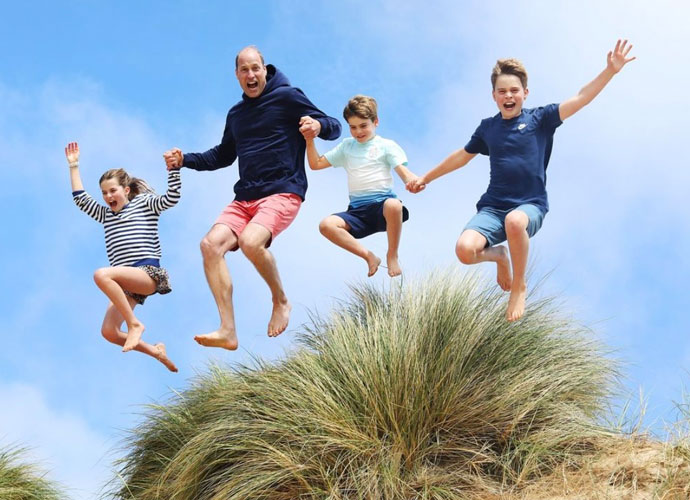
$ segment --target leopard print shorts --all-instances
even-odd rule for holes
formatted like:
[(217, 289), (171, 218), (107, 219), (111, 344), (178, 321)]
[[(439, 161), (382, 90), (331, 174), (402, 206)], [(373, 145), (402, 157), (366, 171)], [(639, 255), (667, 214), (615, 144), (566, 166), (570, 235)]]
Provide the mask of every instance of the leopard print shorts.
[[(150, 265), (144, 265), (137, 268), (144, 270), (156, 283), (156, 289), (153, 293), (165, 294), (170, 293), (172, 290), (169, 283), (169, 276), (167, 272), (164, 268)], [(147, 296), (130, 292), (125, 290), (125, 294), (133, 298), (138, 304), (143, 305)]]

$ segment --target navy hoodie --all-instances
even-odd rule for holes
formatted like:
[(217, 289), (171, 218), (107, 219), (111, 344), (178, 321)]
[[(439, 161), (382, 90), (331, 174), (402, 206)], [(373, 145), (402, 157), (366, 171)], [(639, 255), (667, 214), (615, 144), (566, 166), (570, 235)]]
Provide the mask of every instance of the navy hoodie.
[(255, 200), (279, 193), (294, 193), (304, 200), (307, 187), (307, 179), (304, 166), (306, 143), (299, 130), (299, 121), (302, 116), (310, 116), (321, 123), (320, 139), (333, 140), (340, 136), (341, 128), (338, 120), (328, 116), (314, 106), (300, 89), (291, 86), (286, 76), (270, 63), (267, 67), (267, 83), (262, 93), (257, 98), (249, 98), (243, 92), (241, 100), (229, 110), (221, 144), (203, 153), (184, 153), (184, 166), (196, 170), (215, 170), (230, 165), (239, 157), (239, 180), (234, 187), (237, 201)]

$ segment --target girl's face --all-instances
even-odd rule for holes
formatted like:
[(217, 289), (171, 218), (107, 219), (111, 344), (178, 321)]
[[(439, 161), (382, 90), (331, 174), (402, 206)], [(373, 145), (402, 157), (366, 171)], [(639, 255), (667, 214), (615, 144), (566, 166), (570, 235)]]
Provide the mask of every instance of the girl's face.
[(128, 195), (130, 191), (130, 187), (122, 187), (115, 178), (104, 180), (101, 184), (101, 188), (104, 201), (114, 213), (118, 212), (129, 203)]

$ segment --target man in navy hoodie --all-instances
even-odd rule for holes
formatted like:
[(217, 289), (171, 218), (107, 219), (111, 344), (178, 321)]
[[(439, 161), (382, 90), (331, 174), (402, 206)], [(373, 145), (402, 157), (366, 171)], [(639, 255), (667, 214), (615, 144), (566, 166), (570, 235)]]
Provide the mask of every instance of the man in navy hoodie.
[(265, 65), (262, 54), (256, 47), (250, 46), (241, 50), (236, 57), (236, 76), (243, 91), (242, 99), (228, 111), (222, 143), (203, 153), (183, 153), (178, 147), (167, 151), (164, 155), (168, 169), (186, 167), (196, 170), (214, 170), (228, 166), (239, 158), (239, 180), (234, 187), (236, 198), (223, 212), (201, 242), (205, 274), (219, 311), (221, 324), (217, 331), (193, 337), (200, 345), (235, 350), (238, 346), (232, 300), (232, 281), (224, 259), (225, 253), (239, 248), (254, 265), (271, 290), (273, 307), (268, 329), (268, 336), (277, 336), (285, 330), (288, 324), (291, 307), (282, 286), (275, 260), (268, 248), (273, 239), (294, 220), (307, 191), (307, 180), (304, 165), (306, 137), (334, 140), (340, 136), (341, 128), (338, 120), (326, 115), (312, 104), (300, 89), (291, 86), (286, 76), (272, 65)]

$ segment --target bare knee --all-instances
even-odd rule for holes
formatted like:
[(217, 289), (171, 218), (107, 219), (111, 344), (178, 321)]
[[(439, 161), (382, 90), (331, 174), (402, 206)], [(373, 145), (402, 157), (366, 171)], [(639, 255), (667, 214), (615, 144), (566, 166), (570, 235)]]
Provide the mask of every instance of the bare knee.
[(96, 283), (97, 284), (101, 284), (108, 280), (109, 278), (109, 272), (108, 268), (98, 268), (94, 273), (93, 278)]
[(239, 247), (247, 258), (251, 261), (253, 261), (260, 256), (261, 252), (265, 251), (265, 245), (255, 239), (243, 237), (243, 235), (240, 235), (238, 242)]
[(528, 224), (529, 223), (529, 219), (525, 213), (518, 210), (514, 210), (507, 214), (504, 222), (505, 226), (506, 235), (519, 235), (525, 232)]
[(109, 342), (117, 344), (119, 339), (117, 328), (112, 325), (108, 325), (104, 324), (101, 329), (101, 333), (104, 338)]
[(469, 244), (461, 239), (456, 244), (456, 254), (459, 260), (464, 264), (473, 264), (476, 260), (477, 250), (474, 246)]
[(383, 210), (383, 214), (386, 219), (390, 217), (402, 217), (402, 203), (398, 199), (390, 198), (384, 202)]
[(201, 240), (200, 247), (201, 252), (204, 260), (219, 258), (223, 256), (224, 252), (221, 245), (207, 235)]
[(330, 218), (324, 218), (319, 224), (319, 231), (323, 236), (327, 237), (333, 233), (337, 228), (336, 226)]

